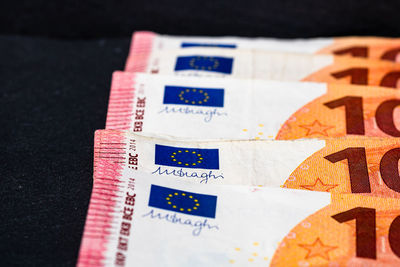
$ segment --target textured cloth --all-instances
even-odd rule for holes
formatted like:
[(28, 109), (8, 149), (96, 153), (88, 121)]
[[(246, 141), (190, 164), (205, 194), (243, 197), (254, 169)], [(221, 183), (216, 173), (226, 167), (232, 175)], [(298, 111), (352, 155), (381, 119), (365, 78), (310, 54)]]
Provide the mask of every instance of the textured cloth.
[(0, 32), (10, 34), (23, 34), (60, 37), (84, 38), (125, 37), (131, 34), (133, 30), (150, 30), (166, 34), (207, 35), (225, 35), (295, 37), (330, 36), (347, 35), (374, 35), (399, 36), (398, 15), (400, 8), (400, 1), (394, 0), (377, 1), (371, 0), (327, 0), (323, 1), (307, 0), (276, 0), (272, 1), (254, 0), (250, 1), (224, 0), (195, 1), (173, 0), (168, 1), (152, 0), (134, 1), (130, 0), (110, 1), (88, 0), (84, 1), (68, 0), (60, 2), (44, 0), (15, 0), (2, 3), (0, 10)]
[(0, 70), (1, 148), (0, 160), (2, 167), (0, 183), (1, 214), (0, 225), (0, 266), (75, 266), (92, 186), (93, 150), (94, 129), (105, 128), (105, 122), (112, 70), (122, 69), (128, 49), (129, 39), (86, 41), (59, 41), (40, 39), (2, 36), (0, 40)]

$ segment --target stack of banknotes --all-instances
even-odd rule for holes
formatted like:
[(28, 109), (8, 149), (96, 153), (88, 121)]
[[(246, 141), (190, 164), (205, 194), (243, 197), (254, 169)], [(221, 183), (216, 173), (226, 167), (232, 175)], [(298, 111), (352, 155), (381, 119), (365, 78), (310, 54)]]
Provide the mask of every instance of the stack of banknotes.
[(353, 37), (289, 40), (218, 37), (180, 37), (159, 35), (151, 32), (135, 32), (133, 38), (125, 70), (113, 73), (105, 130), (96, 130), (94, 146), (94, 183), (78, 260), (79, 267), (108, 266), (392, 266), (400, 266), (400, 90), (400, 39)]

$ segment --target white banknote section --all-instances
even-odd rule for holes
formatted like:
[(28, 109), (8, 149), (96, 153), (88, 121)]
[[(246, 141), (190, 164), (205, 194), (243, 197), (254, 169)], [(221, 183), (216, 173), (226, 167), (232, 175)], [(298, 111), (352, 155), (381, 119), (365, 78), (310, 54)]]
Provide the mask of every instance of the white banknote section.
[[(219, 79), (200, 79), (184, 77), (164, 76), (157, 76), (141, 74), (136, 74), (132, 87), (137, 91), (140, 90), (146, 98), (142, 132), (149, 134), (196, 139), (274, 139), (283, 123), (295, 112), (308, 103), (326, 93), (327, 89), (326, 84), (320, 83), (306, 83)], [(201, 89), (203, 94), (208, 93), (208, 103), (194, 104), (184, 102), (199, 93)], [(114, 80), (124, 75), (134, 75), (129, 73), (115, 72)], [(177, 87), (178, 93), (174, 93), (170, 87)], [(216, 88), (220, 91), (218, 95), (213, 94)], [(133, 129), (134, 119), (129, 128)], [(136, 108), (131, 112), (135, 114)]]
[[(306, 77), (314, 72), (327, 66), (333, 63), (333, 56), (329, 55), (312, 55), (291, 53), (275, 52), (270, 52), (259, 50), (241, 50), (210, 48), (193, 48), (189, 50), (170, 50), (166, 52), (155, 50), (150, 53), (149, 58), (143, 72), (157, 74), (189, 76), (206, 77), (227, 77), (247, 79), (259, 79), (287, 81), (298, 81)], [(196, 69), (196, 65), (201, 66), (208, 65), (212, 67), (211, 71), (207, 69)], [(136, 58), (130, 57), (127, 62), (134, 62)], [(178, 61), (186, 57), (190, 57), (188, 61)], [(231, 61), (232, 67), (226, 65), (227, 61)], [(129, 67), (125, 71), (130, 71)], [(225, 61), (221, 58), (227, 59)]]
[[(137, 172), (133, 175), (124, 175), (123, 179), (129, 186), (127, 194), (135, 196), (134, 209), (127, 247), (125, 254), (125, 266), (168, 266), (172, 267), (185, 266), (230, 266), (233, 259), (238, 266), (247, 266), (250, 252), (254, 253), (254, 243), (259, 256), (252, 264), (256, 266), (268, 266), (271, 259), (280, 242), (291, 230), (295, 226), (304, 219), (330, 203), (330, 193), (301, 191), (277, 188), (258, 188), (242, 186), (207, 186), (201, 187), (171, 178), (163, 177), (154, 177), (141, 172)], [(114, 236), (107, 244), (107, 254), (115, 258), (118, 252), (118, 237)], [(199, 204), (197, 209), (189, 211), (186, 206), (184, 211), (176, 212), (172, 206), (180, 210), (186, 203)], [(243, 249), (242, 254), (235, 251), (238, 246)], [(116, 205), (123, 207), (125, 203), (121, 202)], [(200, 205), (207, 202), (207, 207)]]
[[(153, 49), (158, 50), (185, 49), (191, 49), (200, 46), (221, 46), (226, 48), (249, 49), (255, 49), (271, 51), (293, 52), (300, 53), (315, 53), (323, 48), (332, 44), (334, 39), (330, 38), (299, 39), (293, 39), (287, 40), (283, 39), (265, 38), (226, 37), (210, 37), (194, 36), (196, 37), (188, 36), (174, 36), (154, 34), (153, 45)], [(135, 32), (132, 42), (135, 42), (135, 39), (147, 34), (152, 34), (154, 33), (142, 32)]]
[[(276, 141), (272, 140), (256, 141), (214, 141), (208, 142), (167, 140), (142, 136), (126, 132), (126, 142), (135, 146), (139, 159), (138, 170), (155, 176), (174, 177), (180, 180), (203, 184), (237, 185), (266, 186), (278, 187), (282, 186), (296, 168), (307, 158), (325, 146), (325, 141), (316, 139), (289, 141)], [(213, 154), (208, 153), (204, 150), (213, 150)], [(134, 173), (133, 169), (128, 169), (127, 172)]]

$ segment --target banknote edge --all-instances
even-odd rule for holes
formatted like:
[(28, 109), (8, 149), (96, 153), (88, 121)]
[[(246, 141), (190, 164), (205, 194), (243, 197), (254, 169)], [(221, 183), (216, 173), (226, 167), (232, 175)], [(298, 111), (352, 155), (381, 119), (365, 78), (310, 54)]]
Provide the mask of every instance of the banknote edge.
[(126, 73), (118, 71), (113, 73), (111, 88), (108, 107), (106, 122), (106, 129), (119, 130), (129, 130), (133, 119), (133, 109), (135, 93), (135, 87), (136, 75), (132, 73)]
[(140, 31), (138, 32), (134, 32), (132, 38), (129, 52), (125, 66), (125, 71), (134, 72), (145, 72), (148, 64), (148, 61), (152, 52), (153, 44), (158, 34), (152, 32), (146, 31)]
[(117, 203), (121, 202), (124, 196), (120, 188), (123, 184), (123, 179), (122, 174), (125, 164), (125, 156), (126, 146), (124, 132), (99, 130), (95, 132), (94, 153), (93, 187), (83, 234), (81, 244), (77, 265), (79, 267), (100, 267), (114, 264), (112, 263), (113, 258), (108, 253), (108, 247), (112, 237), (117, 235), (118, 228), (117, 225), (118, 221), (117, 219), (118, 213), (114, 211), (117, 209)]

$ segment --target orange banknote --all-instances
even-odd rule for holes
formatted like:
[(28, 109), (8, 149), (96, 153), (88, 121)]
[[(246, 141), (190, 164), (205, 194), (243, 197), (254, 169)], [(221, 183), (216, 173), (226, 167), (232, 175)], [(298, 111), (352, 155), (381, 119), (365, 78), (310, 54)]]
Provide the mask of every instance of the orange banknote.
[(340, 137), (348, 135), (388, 137), (400, 137), (400, 92), (388, 88), (332, 84), (289, 82), (276, 82), (260, 80), (245, 80), (206, 78), (200, 79), (184, 77), (153, 75), (137, 73), (114, 72), (109, 104), (106, 128), (128, 130), (149, 134), (196, 139), (240, 139), (244, 140), (255, 139), (287, 139)]
[(369, 85), (397, 88), (400, 75), (400, 64), (387, 61), (365, 59), (352, 57), (327, 55), (312, 55), (293, 53), (274, 52), (255, 50), (232, 50), (212, 48), (195, 48), (188, 50), (170, 50), (166, 52), (155, 50), (144, 53), (140, 50), (131, 53), (127, 61), (125, 71), (132, 72), (141, 72), (155, 74), (173, 75), (197, 77), (224, 77), (246, 79), (256, 79), (286, 81), (312, 81), (316, 82)]
[[(95, 266), (245, 266), (251, 264), (258, 266), (393, 266), (400, 264), (400, 200), (395, 198), (383, 198), (351, 194), (335, 194), (278, 188), (225, 185), (194, 184), (176, 177), (155, 176), (140, 170), (150, 151), (144, 151), (133, 135), (114, 131), (104, 131), (96, 134), (94, 167), (94, 184), (78, 262), (79, 267)], [(201, 147), (196, 155), (201, 154), (203, 163), (209, 167), (215, 168), (215, 150)], [(165, 146), (154, 155), (159, 165), (166, 162), (162, 156), (174, 151)], [(190, 156), (194, 150), (190, 148), (181, 151)]]
[(346, 37), (324, 38), (298, 39), (286, 40), (288, 39), (260, 38), (230, 37), (204, 37), (182, 36), (174, 36), (162, 35), (151, 32), (146, 32), (140, 31), (134, 33), (132, 37), (131, 48), (131, 53), (140, 50), (144, 52), (151, 50), (158, 50), (165, 51), (177, 49), (185, 50), (202, 47), (205, 48), (213, 48), (236, 49), (240, 50), (245, 49), (253, 49), (269, 51), (305, 53), (308, 54), (332, 54), (375, 59), (395, 61), (400, 61), (399, 52), (400, 54), (400, 38), (366, 37)]
[(382, 89), (366, 90), (362, 87), (352, 88), (330, 84), (326, 94), (305, 105), (291, 116), (283, 125), (277, 135), (275, 139), (295, 139), (309, 137), (339, 137), (347, 135), (370, 136), (379, 136), (400, 137), (399, 123), (400, 121), (400, 99), (396, 92), (393, 96), (389, 91)]
[[(172, 177), (184, 181), (188, 181), (198, 184), (263, 186), (272, 187), (278, 187), (336, 193), (353, 193), (383, 197), (400, 198), (400, 178), (398, 165), (400, 158), (400, 138), (362, 138), (308, 139), (289, 141), (283, 140), (237, 141), (232, 140), (220, 141), (195, 141), (148, 137), (139, 135), (126, 131), (122, 132), (107, 130), (96, 131), (96, 146), (95, 151), (96, 157), (105, 154), (116, 146), (106, 144), (100, 145), (103, 141), (117, 136), (121, 139), (120, 143), (128, 147), (130, 143), (135, 144), (135, 152), (136, 158), (140, 158), (140, 164), (132, 165), (131, 174), (138, 170), (150, 174), (154, 177)], [(128, 154), (122, 151), (116, 155), (125, 158), (129, 158)]]
[(291, 173), (289, 178), (284, 183), (283, 187), (319, 191), (342, 193), (359, 193), (376, 196), (400, 198), (400, 178), (399, 171), (400, 149), (400, 140), (396, 138), (387, 138), (383, 139), (375, 138), (343, 138), (341, 139), (327, 139), (324, 147), (307, 158)]
[(391, 199), (374, 198), (343, 194), (334, 194), (330, 205), (316, 212), (295, 226), (284, 238), (275, 252), (270, 264), (272, 266), (372, 266), (396, 266), (400, 264), (400, 204), (397, 200)]

